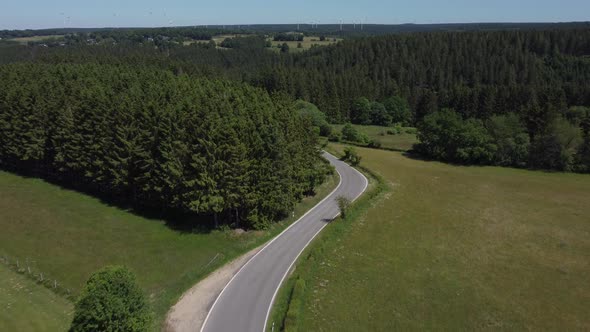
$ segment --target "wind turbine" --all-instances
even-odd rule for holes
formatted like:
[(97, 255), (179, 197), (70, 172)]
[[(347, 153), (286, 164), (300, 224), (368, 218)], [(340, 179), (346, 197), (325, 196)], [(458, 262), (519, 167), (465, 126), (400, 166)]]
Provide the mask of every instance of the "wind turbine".
[(341, 17), (340, 22), (340, 31), (344, 30), (343, 29), (343, 20)]
[(153, 10), (150, 8), (148, 15), (149, 15), (149, 20), (151, 24), (151, 25), (155, 27), (156, 25), (156, 24), (153, 19)]

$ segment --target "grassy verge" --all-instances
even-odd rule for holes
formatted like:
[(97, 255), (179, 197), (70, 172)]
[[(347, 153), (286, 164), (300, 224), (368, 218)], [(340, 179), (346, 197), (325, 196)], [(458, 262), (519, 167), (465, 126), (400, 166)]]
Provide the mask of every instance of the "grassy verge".
[(46, 288), (35, 283), (23, 275), (15, 272), (0, 263), (0, 331), (62, 331), (68, 328), (73, 308), (72, 304), (68, 301), (46, 289)]
[[(353, 222), (383, 196), (389, 189), (387, 185), (379, 176), (363, 166), (358, 167), (369, 180), (369, 185), (365, 193), (354, 202), (348, 210), (346, 218), (340, 217), (326, 227), (304, 251), (294, 266), (293, 272), (281, 287), (274, 302), (267, 328), (270, 331), (298, 331), (304, 310), (304, 305), (308, 296), (307, 280), (316, 273), (318, 260), (322, 260), (322, 256), (348, 232)], [(324, 149), (335, 156), (343, 156), (342, 146), (330, 144)]]
[[(589, 264), (590, 240), (590, 175), (552, 173), (495, 167), (467, 167), (410, 159), (397, 152), (358, 148), (363, 165), (379, 176), (391, 189), (380, 199), (367, 202), (367, 208), (346, 222), (336, 222), (324, 232), (298, 264), (294, 276), (305, 281), (305, 291), (299, 300), (296, 328), (302, 331), (345, 330), (355, 331), (432, 330), (590, 330), (590, 319), (586, 312), (590, 304)], [(339, 151), (342, 145), (329, 144), (329, 149)]]
[(95, 198), (49, 184), (39, 179), (25, 178), (4, 172), (0, 172), (0, 247), (0, 255), (6, 258), (13, 266), (15, 261), (25, 262), (36, 274), (43, 273), (45, 279), (56, 280), (59, 285), (77, 294), (91, 273), (106, 265), (126, 265), (136, 274), (141, 285), (148, 295), (156, 317), (154, 330), (159, 328), (168, 310), (177, 300), (184, 291), (225, 263), (272, 238), (333, 190), (339, 181), (337, 175), (330, 177), (327, 182), (318, 188), (316, 196), (304, 199), (295, 209), (295, 215), (275, 225), (267, 231), (251, 232), (239, 235), (231, 231), (216, 231), (201, 233), (178, 232), (170, 228), (161, 220), (149, 220), (120, 209), (106, 205)]

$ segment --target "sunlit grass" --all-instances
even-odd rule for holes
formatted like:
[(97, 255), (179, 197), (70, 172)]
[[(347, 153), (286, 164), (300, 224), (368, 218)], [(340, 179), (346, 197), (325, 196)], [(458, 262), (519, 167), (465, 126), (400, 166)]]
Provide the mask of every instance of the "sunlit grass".
[[(410, 159), (397, 152), (357, 148), (363, 159), (361, 164), (379, 174), (390, 187), (390, 191), (348, 226), (350, 230), (337, 237), (329, 235), (339, 228), (332, 224), (317, 242), (324, 241), (321, 252), (314, 252), (312, 260), (300, 263), (312, 265), (299, 268), (307, 271), (305, 300), (298, 324), (300, 331), (321, 331), (332, 330), (355, 331), (434, 330), (590, 330), (590, 317), (587, 313), (590, 303), (590, 285), (587, 280), (590, 270), (590, 175), (551, 173), (494, 167), (464, 167)], [(329, 145), (332, 150), (341, 151), (342, 145)]]
[(0, 253), (14, 259), (27, 260), (35, 271), (41, 272), (75, 294), (79, 292), (90, 274), (106, 265), (127, 265), (137, 276), (140, 284), (147, 294), (156, 315), (155, 330), (159, 327), (166, 313), (184, 291), (222, 264), (261, 244), (283, 229), (330, 192), (339, 183), (336, 174), (318, 189), (318, 195), (306, 199), (295, 208), (295, 215), (263, 232), (253, 232), (237, 235), (230, 231), (215, 231), (203, 233), (185, 233), (170, 228), (161, 220), (151, 220), (105, 204), (95, 198), (58, 187), (38, 179), (26, 178), (0, 171)]

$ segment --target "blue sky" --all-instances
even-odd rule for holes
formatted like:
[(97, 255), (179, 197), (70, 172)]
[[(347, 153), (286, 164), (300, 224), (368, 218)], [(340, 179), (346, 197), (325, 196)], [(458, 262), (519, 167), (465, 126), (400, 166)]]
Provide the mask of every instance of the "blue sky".
[(276, 0), (272, 1), (254, 0), (211, 0), (207, 1), (189, 0), (141, 0), (113, 0), (91, 1), (79, 0), (27, 1), (1, 0), (0, 5), (0, 29), (50, 28), (63, 26), (76, 27), (165, 26), (171, 25), (232, 24), (265, 23), (290, 23), (318, 21), (322, 23), (337, 23), (341, 18), (346, 22), (365, 20), (370, 23), (396, 24), (405, 23), (489, 22), (539, 22), (584, 21), (590, 20), (590, 0), (416, 0), (412, 1), (380, 0), (304, 0), (294, 1)]

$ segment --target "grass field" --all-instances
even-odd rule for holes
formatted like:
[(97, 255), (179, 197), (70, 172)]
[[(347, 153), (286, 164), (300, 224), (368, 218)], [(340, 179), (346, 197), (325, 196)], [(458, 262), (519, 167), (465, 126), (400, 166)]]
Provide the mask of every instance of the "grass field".
[[(286, 42), (289, 46), (289, 52), (299, 52), (304, 51), (310, 49), (314, 45), (321, 46), (325, 46), (335, 44), (343, 39), (337, 38), (334, 42), (334, 38), (328, 38), (324, 41), (320, 41), (319, 37), (307, 36), (309, 37), (304, 37), (304, 41), (301, 43), (303, 48), (297, 48), (299, 42), (295, 41), (288, 41)], [(244, 36), (250, 36), (237, 34), (235, 35), (221, 35), (215, 36), (211, 39), (219, 46), (227, 38), (234, 38)], [(272, 45), (272, 50), (279, 52), (281, 45), (285, 42), (281, 41), (274, 41), (273, 38), (268, 38)], [(191, 41), (187, 41), (183, 42), (183, 45), (190, 45), (194, 43), (209, 43), (209, 40), (195, 40)]]
[(47, 40), (51, 40), (60, 39), (64, 37), (64, 35), (48, 35), (46, 36), (39, 36), (25, 37), (9, 39), (9, 40), (21, 43), (22, 44), (26, 44), (29, 42), (38, 42)]
[[(381, 142), (382, 148), (391, 150), (402, 151), (406, 151), (411, 150), (414, 144), (419, 142), (415, 134), (405, 133), (393, 135), (387, 134), (387, 130), (392, 128), (377, 126), (373, 126), (353, 125), (359, 132), (363, 132), (371, 139)], [(340, 132), (344, 125), (333, 125), (334, 129)]]
[[(493, 167), (464, 167), (410, 159), (397, 152), (357, 148), (364, 160), (360, 163), (381, 176), (391, 189), (367, 206), (358, 217), (330, 225), (313, 245), (307, 258), (300, 262), (294, 275), (301, 276), (307, 282), (296, 324), (300, 331), (353, 331), (438, 330), (461, 331), (484, 330), (590, 330), (590, 284), (590, 175), (551, 173)], [(341, 151), (343, 145), (330, 145), (331, 149)]]
[[(213, 36), (212, 39), (216, 44), (217, 46), (227, 38), (230, 38), (245, 37), (250, 35), (240, 34), (228, 34), (226, 35), (221, 35)], [(184, 40), (183, 45), (187, 46), (196, 43), (207, 44), (211, 41), (209, 40), (188, 40), (190, 41), (185, 41)]]
[(26, 277), (11, 270), (4, 265), (0, 263), (0, 331), (65, 331), (69, 326), (73, 309), (73, 305), (68, 301), (45, 288), (36, 284)]
[[(310, 49), (313, 45), (322, 46), (326, 46), (334, 44), (342, 40), (343, 39), (337, 38), (334, 41), (334, 38), (328, 38), (324, 41), (320, 41), (320, 37), (312, 36), (306, 36), (302, 42), (294, 41), (275, 41), (271, 38), (267, 39), (272, 42), (272, 49), (278, 51), (280, 50), (280, 46), (284, 43), (288, 44), (290, 52), (299, 52), (304, 51)], [(302, 48), (297, 47), (300, 42), (302, 44)]]
[(130, 267), (136, 274), (141, 285), (148, 295), (157, 319), (153, 329), (158, 329), (166, 313), (182, 293), (217, 267), (267, 240), (301, 215), (331, 191), (337, 184), (337, 176), (332, 177), (318, 189), (316, 197), (306, 199), (296, 207), (295, 216), (276, 225), (270, 230), (263, 232), (251, 232), (241, 235), (228, 231), (215, 231), (208, 233), (189, 233), (172, 230), (159, 220), (149, 220), (114, 207), (108, 206), (96, 199), (76, 192), (62, 189), (38, 179), (25, 178), (0, 171), (0, 254), (30, 262), (34, 271), (43, 272), (46, 278), (56, 279), (61, 285), (74, 291), (79, 291), (91, 273), (106, 265), (120, 264)]

